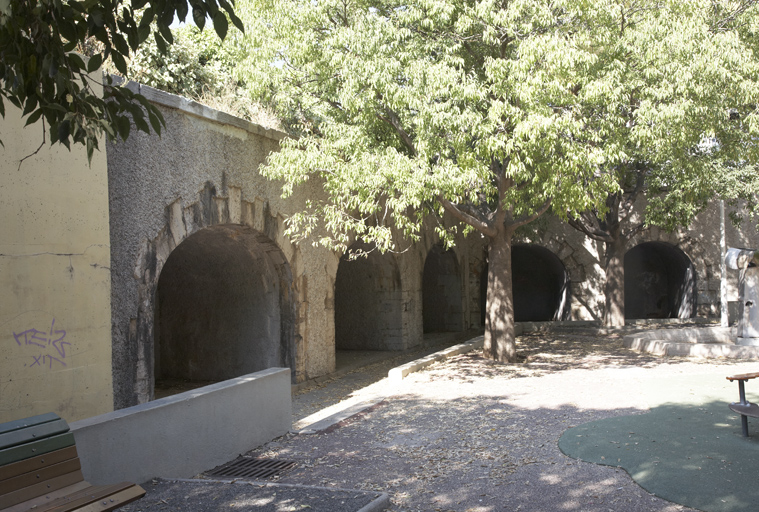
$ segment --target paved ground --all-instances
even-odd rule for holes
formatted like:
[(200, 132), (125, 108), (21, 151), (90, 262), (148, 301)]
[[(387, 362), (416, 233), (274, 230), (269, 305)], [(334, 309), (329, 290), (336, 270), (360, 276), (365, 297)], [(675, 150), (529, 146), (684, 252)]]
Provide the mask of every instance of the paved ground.
[[(423, 357), (449, 346), (474, 337), (482, 333), (475, 331), (464, 333), (435, 333), (425, 334), (423, 346), (405, 352), (377, 351), (337, 351), (336, 356), (337, 371), (333, 374), (302, 385), (293, 397), (293, 429), (299, 429), (331, 414), (345, 409), (352, 404), (370, 399), (377, 393), (381, 396), (386, 396), (387, 383), (385, 379), (392, 368)], [(369, 387), (381, 382), (379, 386)]]
[[(351, 400), (387, 396), (378, 406), (320, 434), (310, 435), (288, 435), (254, 451), (250, 455), (299, 461), (299, 466), (278, 480), (286, 483), (389, 492), (393, 511), (439, 511), (484, 512), (506, 510), (543, 511), (669, 511), (692, 510), (650, 495), (631, 480), (624, 470), (574, 460), (562, 454), (556, 443), (567, 428), (597, 419), (644, 412), (650, 406), (636, 390), (674, 375), (703, 374), (722, 380), (726, 374), (756, 370), (756, 363), (736, 363), (728, 361), (696, 361), (674, 358), (662, 359), (622, 349), (621, 336), (576, 332), (532, 334), (519, 337), (519, 351), (528, 357), (525, 363), (505, 365), (488, 361), (475, 354), (462, 355), (413, 375), (395, 387), (384, 380), (352, 393)], [(308, 397), (295, 397), (296, 404)], [(734, 400), (731, 392), (724, 400)]]
[(120, 509), (123, 512), (224, 512), (232, 510), (263, 512), (293, 512), (306, 510), (312, 512), (375, 512), (385, 509), (388, 501), (386, 493), (370, 492), (298, 485), (274, 484), (263, 482), (225, 482), (194, 479), (177, 481), (157, 480), (141, 484), (147, 493), (143, 498)]
[[(667, 378), (650, 379), (659, 386), (655, 389), (641, 387), (640, 391), (653, 406), (647, 413), (601, 419), (566, 430), (559, 440), (560, 450), (571, 457), (599, 464), (623, 467), (637, 483), (651, 493), (668, 500), (708, 512), (756, 512), (759, 501), (759, 487), (755, 484), (759, 470), (759, 438), (754, 424), (750, 438), (742, 435), (738, 416), (726, 406), (726, 401), (738, 399), (737, 384), (727, 382), (723, 375), (705, 374), (677, 374)], [(759, 400), (759, 386), (752, 385), (746, 395), (753, 404)]]
[[(338, 490), (345, 489), (389, 494), (391, 511), (450, 511), (463, 512), (524, 511), (664, 511), (668, 512), (693, 510), (646, 493), (622, 469), (579, 461), (566, 456), (558, 449), (558, 440), (568, 428), (599, 419), (645, 412), (652, 405), (639, 390), (670, 381), (672, 376), (702, 376), (722, 381), (726, 374), (757, 371), (757, 362), (701, 361), (640, 355), (623, 348), (620, 335), (575, 330), (562, 333), (535, 333), (519, 337), (518, 349), (527, 359), (520, 364), (498, 364), (471, 353), (456, 357), (412, 375), (397, 385), (380, 378), (399, 361), (380, 363), (304, 391), (294, 397), (294, 415), (298, 429), (349, 405), (363, 402), (376, 403), (373, 407), (321, 432), (309, 435), (291, 433), (249, 453), (253, 456), (297, 461), (298, 465), (274, 482), (305, 489), (312, 486)], [(298, 509), (286, 504), (271, 511), (299, 510), (307, 506), (311, 512), (341, 510), (339, 500), (324, 508), (305, 502)], [(171, 496), (181, 497), (184, 488), (175, 488)], [(731, 388), (725, 402), (735, 399)]]

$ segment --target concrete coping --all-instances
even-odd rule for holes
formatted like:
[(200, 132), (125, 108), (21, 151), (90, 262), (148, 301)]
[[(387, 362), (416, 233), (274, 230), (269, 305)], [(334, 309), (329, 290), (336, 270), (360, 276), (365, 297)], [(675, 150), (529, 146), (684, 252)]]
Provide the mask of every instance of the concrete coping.
[(235, 388), (243, 384), (267, 378), (268, 376), (290, 371), (285, 368), (271, 368), (261, 371), (212, 384), (133, 406), (117, 410), (97, 416), (83, 419), (72, 423), (70, 427), (74, 430), (109, 421), (133, 415), (140, 412), (172, 407), (180, 403), (185, 402), (208, 395), (212, 395), (222, 390)]
[(484, 336), (479, 336), (463, 343), (458, 344), (400, 366), (391, 369), (388, 373), (388, 379), (395, 382), (400, 381), (410, 374), (419, 371), (436, 362), (444, 360), (454, 356), (474, 350), (482, 347), (484, 342)]
[(638, 352), (643, 352), (661, 356), (671, 356), (732, 359), (759, 359), (759, 346), (735, 345), (736, 329), (727, 327), (705, 327), (701, 328), (661, 329), (636, 333), (625, 336), (623, 340), (624, 346)]
[(188, 478), (226, 462), (289, 431), (292, 421), (289, 368), (272, 368), (157, 400), (74, 422), (70, 426), (75, 438), (85, 479), (97, 485), (127, 480), (140, 483), (154, 477), (167, 478)]
[(125, 80), (121, 76), (112, 75), (113, 83), (125, 87), (134, 92), (143, 96), (152, 103), (175, 109), (190, 115), (224, 125), (235, 127), (256, 135), (279, 141), (289, 136), (284, 131), (268, 128), (224, 112), (217, 110), (185, 97), (156, 89), (130, 80), (124, 85)]

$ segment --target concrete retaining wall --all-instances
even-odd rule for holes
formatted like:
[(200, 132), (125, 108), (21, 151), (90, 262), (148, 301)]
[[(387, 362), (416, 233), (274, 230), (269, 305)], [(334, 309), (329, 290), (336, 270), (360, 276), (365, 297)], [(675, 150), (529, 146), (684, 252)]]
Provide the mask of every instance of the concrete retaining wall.
[(144, 482), (154, 477), (181, 478), (191, 477), (230, 460), (245, 452), (286, 433), (291, 427), (291, 392), (290, 369), (271, 368), (262, 371), (165, 398), (72, 423), (70, 428), (74, 434), (85, 479), (94, 484), (116, 483), (121, 481)]

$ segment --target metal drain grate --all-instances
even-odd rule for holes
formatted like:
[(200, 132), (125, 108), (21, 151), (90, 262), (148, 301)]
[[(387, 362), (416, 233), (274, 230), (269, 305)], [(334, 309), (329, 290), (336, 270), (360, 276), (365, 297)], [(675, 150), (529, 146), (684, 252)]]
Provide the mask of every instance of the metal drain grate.
[(251, 479), (262, 479), (271, 478), (277, 476), (283, 472), (296, 466), (298, 462), (281, 460), (265, 459), (260, 459), (242, 456), (230, 462), (206, 472), (206, 476), (242, 478)]

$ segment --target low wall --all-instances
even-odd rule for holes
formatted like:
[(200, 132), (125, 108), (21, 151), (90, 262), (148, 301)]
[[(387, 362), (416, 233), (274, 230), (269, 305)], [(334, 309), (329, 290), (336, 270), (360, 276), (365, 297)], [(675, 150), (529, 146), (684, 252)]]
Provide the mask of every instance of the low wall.
[(738, 359), (759, 359), (759, 346), (735, 345), (736, 333), (736, 327), (706, 327), (702, 328), (664, 329), (637, 333), (625, 336), (623, 340), (623, 346), (637, 352), (650, 353), (659, 356), (669, 356)]
[(176, 395), (75, 422), (70, 425), (74, 435), (85, 479), (95, 485), (125, 481), (141, 483), (154, 477), (173, 478), (191, 477), (230, 460), (287, 432), (291, 426), (291, 393), (290, 370), (286, 368), (272, 368)]

